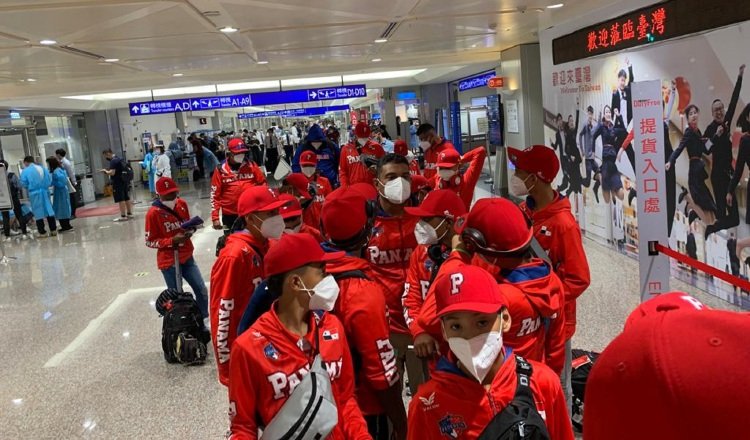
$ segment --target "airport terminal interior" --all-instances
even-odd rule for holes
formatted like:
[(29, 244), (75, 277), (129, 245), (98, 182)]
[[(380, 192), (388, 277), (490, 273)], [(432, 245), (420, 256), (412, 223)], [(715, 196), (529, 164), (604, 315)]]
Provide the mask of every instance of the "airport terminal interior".
[[(664, 377), (682, 351), (650, 359), (683, 343), (678, 338), (709, 325), (705, 341), (741, 366), (729, 385), (746, 404), (749, 323), (732, 320), (750, 311), (750, 192), (750, 88), (744, 65), (750, 61), (750, 6), (743, 0), (728, 0), (700, 14), (685, 13), (705, 6), (694, 0), (382, 0), (0, 0), (0, 212), (0, 345), (3, 356), (0, 395), (0, 439), (239, 439), (262, 438), (401, 439), (476, 438), (514, 396), (517, 373), (510, 369), (505, 391), (494, 379), (509, 352), (534, 360), (531, 389), (548, 437), (490, 437), (569, 439), (739, 438), (740, 414), (710, 414), (704, 425), (723, 426), (722, 437), (625, 435), (597, 396), (632, 390), (616, 372), (653, 363), (653, 370), (634, 375)], [(342, 373), (319, 350), (333, 386), (333, 427), (318, 427), (328, 416), (295, 415), (290, 404), (309, 381), (311, 346), (285, 319), (301, 309), (304, 329), (337, 323), (344, 336), (327, 329), (312, 350), (335, 343), (344, 351)], [(452, 337), (442, 308), (487, 315), (463, 295), (504, 304), (491, 333), (523, 320), (510, 288), (533, 314), (517, 335), (506, 331), (483, 371), (476, 338)], [(321, 266), (323, 251), (345, 250), (358, 269), (335, 278), (338, 304), (324, 307), (326, 278), (309, 275)], [(296, 342), (301, 361), (291, 369), (273, 366), (295, 361), (277, 341), (253, 351), (270, 321)], [(276, 438), (272, 417), (284, 413), (289, 427), (306, 416), (318, 432)], [(175, 276), (196, 296), (173, 338), (167, 318), (180, 312)], [(532, 267), (559, 281), (528, 289), (516, 279)], [(386, 338), (377, 342), (382, 364), (373, 366), (363, 335), (382, 327)], [(343, 299), (378, 296), (361, 307), (372, 323), (354, 320)], [(444, 397), (445, 374), (459, 375), (449, 394), (477, 410), (462, 413)], [(496, 279), (491, 288), (469, 282), (466, 267), (481, 268)], [(697, 311), (672, 303), (648, 309), (648, 301), (674, 301), (667, 292), (683, 292)], [(672, 394), (643, 390), (640, 396), (622, 397), (623, 407)], [(668, 325), (676, 309), (691, 316), (690, 332)], [(404, 411), (387, 406), (388, 389), (395, 389)], [(616, 343), (643, 329), (627, 353)], [(421, 356), (423, 336), (435, 342), (430, 355)], [(428, 212), (443, 199), (459, 206)], [(312, 251), (294, 236), (316, 237)], [(549, 298), (542, 313), (531, 297)], [(419, 280), (412, 311), (410, 281)], [(695, 357), (711, 358), (712, 352), (697, 347)], [(335, 275), (340, 268), (334, 259), (324, 268)], [(481, 353), (493, 350), (490, 337)], [(340, 236), (347, 227), (359, 235)], [(289, 224), (301, 217), (302, 230)]]

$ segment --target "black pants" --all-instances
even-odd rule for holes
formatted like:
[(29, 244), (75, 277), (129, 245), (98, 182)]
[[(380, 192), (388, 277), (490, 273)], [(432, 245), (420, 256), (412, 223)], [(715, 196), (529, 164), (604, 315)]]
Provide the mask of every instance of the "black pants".
[(285, 147), (284, 145), (284, 151), (287, 159), (291, 164), (292, 159), (294, 156), (294, 147), (291, 145), (286, 145)]
[(367, 424), (369, 434), (372, 436), (373, 440), (390, 440), (389, 431), (389, 425), (387, 416), (384, 414), (379, 415), (368, 415), (364, 416)]
[(71, 211), (71, 218), (74, 218), (77, 206), (77, 201), (78, 203), (77, 197), (77, 193), (70, 193), (69, 195), (70, 199)]
[[(13, 210), (15, 217), (19, 223), (22, 233), (25, 234), (27, 233), (26, 222), (22, 213), (21, 205), (19, 199), (13, 199)], [(10, 237), (10, 216), (9, 211), (2, 211), (3, 227), (3, 232), (6, 237)]]
[(279, 162), (279, 157), (278, 150), (274, 147), (266, 149), (266, 166), (267, 172), (274, 173)]
[[(54, 231), (53, 232), (57, 230), (56, 221), (54, 216), (49, 216), (51, 217), (47, 217), (47, 222), (49, 226), (50, 231)], [(46, 232), (44, 225), (44, 219), (37, 219), (36, 222), (37, 229), (40, 234), (45, 234)]]
[(59, 219), (60, 224), (61, 226), (61, 230), (66, 231), (72, 229), (72, 227), (70, 223), (70, 219)]
[(238, 215), (234, 214), (226, 214), (222, 213), (221, 220), (222, 220), (222, 224), (225, 228), (225, 234), (228, 234), (229, 230), (231, 230), (232, 225), (234, 224), (238, 217)]
[(196, 159), (199, 170), (200, 175), (200, 179), (205, 177), (205, 169), (203, 159), (203, 155), (197, 156), (199, 155), (196, 155)]

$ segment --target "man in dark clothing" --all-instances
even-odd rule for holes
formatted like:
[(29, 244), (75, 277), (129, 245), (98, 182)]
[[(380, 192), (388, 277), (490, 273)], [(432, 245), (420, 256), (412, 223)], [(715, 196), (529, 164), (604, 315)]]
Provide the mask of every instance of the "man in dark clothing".
[(717, 226), (716, 231), (733, 227), (739, 225), (739, 211), (737, 202), (727, 207), (726, 200), (730, 181), (734, 170), (732, 164), (732, 156), (731, 125), (739, 98), (745, 65), (739, 67), (739, 74), (731, 98), (728, 110), (726, 113), (723, 102), (719, 99), (713, 100), (712, 109), (713, 120), (704, 131), (704, 135), (712, 144), (710, 151), (712, 155), (712, 165), (710, 179), (712, 184), (717, 210)]
[(322, 129), (315, 123), (309, 130), (307, 137), (297, 150), (294, 157), (292, 167), (293, 172), (297, 173), (301, 172), (300, 159), (301, 154), (305, 151), (315, 151), (318, 160), (317, 167), (321, 175), (327, 178), (334, 189), (339, 186), (339, 163), (340, 149), (334, 144), (327, 139)]
[(116, 222), (126, 221), (133, 218), (133, 204), (129, 196), (129, 183), (128, 172), (125, 160), (115, 155), (111, 149), (102, 152), (106, 160), (110, 162), (107, 169), (100, 170), (109, 176), (113, 191), (114, 202), (119, 205), (120, 211), (120, 217), (113, 220)]
[[(23, 239), (30, 238), (27, 231), (26, 222), (23, 215), (20, 199), (20, 190), (21, 186), (18, 178), (15, 174), (10, 172), (7, 161), (3, 160), (0, 160), (0, 175), (3, 171), (7, 171), (7, 178), (12, 205), (12, 209), (21, 229)], [(3, 228), (3, 234), (6, 241), (10, 240), (10, 210), (2, 210)]]
[(727, 248), (729, 253), (730, 265), (730, 269), (733, 276), (739, 276), (740, 272), (740, 260), (737, 254), (737, 240), (735, 234), (730, 231), (729, 238), (727, 241)]
[[(628, 59), (626, 62), (628, 69), (627, 73), (623, 68), (618, 73), (618, 88), (612, 93), (611, 108), (615, 125), (618, 125), (618, 121), (626, 131), (633, 116), (632, 103), (631, 86), (634, 81), (633, 69)], [(633, 149), (627, 149), (626, 153), (634, 171), (635, 169), (635, 154)], [(620, 144), (615, 146), (619, 150), (623, 139), (617, 139)]]

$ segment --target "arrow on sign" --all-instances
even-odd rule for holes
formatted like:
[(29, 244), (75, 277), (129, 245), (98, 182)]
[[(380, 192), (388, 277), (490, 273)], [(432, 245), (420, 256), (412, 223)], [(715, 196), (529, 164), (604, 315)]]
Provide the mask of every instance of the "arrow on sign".
[(311, 99), (316, 99), (317, 95), (317, 93), (313, 90), (309, 92), (311, 93), (309, 94)]
[(200, 104), (196, 99), (195, 101), (193, 101), (192, 105), (194, 109), (197, 108), (199, 108)]
[(134, 113), (138, 113), (139, 111), (139, 107), (136, 105), (134, 105), (131, 110)]

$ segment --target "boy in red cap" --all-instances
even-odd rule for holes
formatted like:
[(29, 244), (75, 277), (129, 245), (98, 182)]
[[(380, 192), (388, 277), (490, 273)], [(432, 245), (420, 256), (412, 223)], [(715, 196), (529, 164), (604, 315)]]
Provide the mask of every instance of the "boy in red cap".
[(301, 173), (307, 177), (312, 188), (314, 189), (313, 200), (309, 207), (303, 211), (303, 221), (308, 225), (314, 228), (320, 228), (320, 215), (326, 196), (333, 191), (330, 181), (319, 173), (317, 169), (317, 155), (312, 151), (305, 151), (300, 156)]
[(442, 332), (450, 347), (450, 352), (440, 359), (436, 370), (411, 401), (409, 408), (409, 440), (441, 440), (447, 437), (475, 439), (485, 430), (494, 418), (509, 406), (518, 392), (531, 392), (530, 412), (536, 409), (537, 414), (527, 415), (520, 411), (520, 416), (530, 420), (533, 415), (543, 418), (550, 440), (572, 440), (574, 436), (558, 377), (546, 365), (520, 357), (508, 346), (504, 344), (504, 338), (513, 332), (513, 315), (508, 302), (492, 275), (477, 266), (465, 265), (449, 271), (435, 281), (434, 294)]
[(342, 187), (347, 187), (356, 183), (372, 183), (374, 176), (372, 169), (379, 159), (385, 155), (385, 152), (381, 146), (370, 139), (371, 131), (369, 126), (365, 122), (361, 121), (355, 126), (355, 139), (341, 149), (339, 172), (340, 182)]
[(547, 252), (555, 272), (563, 283), (565, 299), (565, 362), (561, 380), (570, 407), (572, 403), (572, 393), (571, 376), (572, 369), (571, 340), (575, 332), (576, 320), (576, 299), (590, 286), (590, 272), (582, 242), (580, 229), (576, 220), (572, 214), (569, 200), (558, 193), (552, 188), (552, 182), (559, 171), (559, 160), (554, 150), (542, 145), (536, 145), (523, 150), (508, 147), (509, 159), (516, 169), (510, 184), (512, 193), (518, 197), (528, 196), (521, 206), (533, 220), (534, 234), (541, 247)]
[(180, 268), (183, 277), (191, 287), (204, 319), (208, 319), (208, 291), (199, 269), (193, 257), (194, 248), (189, 236), (179, 225), (191, 219), (187, 203), (179, 197), (179, 188), (172, 178), (163, 177), (156, 182), (155, 188), (159, 198), (153, 202), (147, 213), (145, 221), (145, 238), (146, 246), (157, 249), (157, 266), (162, 273), (169, 289), (177, 289), (176, 280), (174, 254), (175, 246), (179, 249)]
[[(419, 207), (406, 208), (406, 213), (421, 218), (414, 231), (418, 246), (411, 256), (405, 289), (406, 294), (403, 300), (405, 319), (413, 338), (415, 354), (420, 358), (431, 359), (439, 349), (439, 343), (419, 325), (418, 320), (424, 300), (442, 264), (450, 254), (453, 238), (456, 234), (454, 227), (457, 220), (467, 212), (462, 200), (451, 190), (437, 190), (429, 193)], [(415, 378), (410, 378), (409, 384), (413, 387), (417, 385)]]
[(407, 158), (408, 163), (409, 161), (410, 170), (413, 176), (420, 175), (421, 173), (418, 161), (411, 151), (409, 151), (407, 144), (404, 140), (399, 139), (394, 142), (394, 153), (398, 154)]
[(411, 187), (413, 199), (417, 206), (422, 203), (425, 197), (434, 189), (429, 181), (422, 175), (413, 175), (412, 178)]
[[(691, 440), (748, 438), (747, 410), (750, 406), (750, 380), (746, 374), (750, 361), (750, 314), (710, 309), (688, 294), (677, 292), (658, 296), (640, 305), (628, 318), (622, 333), (614, 339), (597, 359), (588, 377), (585, 396), (585, 440)], [(643, 423), (636, 422), (647, 415)]]
[(285, 228), (284, 220), (279, 213), (279, 209), (288, 203), (279, 199), (269, 187), (264, 185), (246, 188), (239, 199), (237, 211), (244, 221), (245, 229), (228, 236), (224, 247), (213, 266), (211, 274), (211, 328), (212, 340), (218, 366), (219, 381), (228, 386), (230, 350), (236, 336), (239, 322), (246, 307), (255, 289), (264, 278), (263, 259), (269, 247), (269, 239), (280, 239)]
[[(460, 196), (467, 210), (471, 207), (471, 205), (477, 183), (481, 175), (483, 165), (487, 155), (486, 149), (482, 146), (471, 150), (462, 157), (455, 149), (445, 149), (438, 154), (438, 161), (436, 165), (438, 171), (433, 181), (433, 187), (436, 189), (448, 189), (454, 192)], [(459, 173), (461, 166), (468, 163), (468, 167), (463, 174)]]
[(332, 440), (363, 440), (370, 439), (364, 419), (354, 397), (354, 367), (343, 324), (330, 312), (338, 298), (338, 288), (331, 276), (326, 274), (325, 264), (340, 257), (343, 253), (325, 253), (311, 236), (304, 234), (284, 235), (267, 254), (264, 263), (264, 271), (268, 277), (268, 287), (280, 298), (250, 328), (239, 337), (232, 348), (231, 377), (229, 388), (231, 427), (231, 439), (258, 439), (258, 429), (268, 430), (271, 426), (280, 433), (290, 428), (301, 414), (289, 414), (289, 420), (275, 420), (298, 384), (310, 373), (313, 361), (318, 353), (331, 381), (332, 396), (323, 396), (337, 406), (337, 423), (325, 438)]
[(211, 180), (211, 190), (210, 194), (211, 208), (211, 217), (214, 229), (224, 229), (228, 232), (238, 216), (237, 209), (237, 203), (244, 189), (249, 186), (265, 185), (266, 181), (265, 173), (247, 156), (248, 149), (241, 139), (237, 138), (229, 141), (228, 145), (227, 158), (217, 169)]
[[(476, 265), (485, 269), (495, 277), (508, 302), (508, 307), (513, 320), (506, 342), (518, 354), (527, 359), (545, 363), (558, 374), (562, 371), (564, 360), (564, 348), (563, 285), (547, 262), (531, 256), (530, 245), (533, 232), (523, 212), (509, 200), (500, 198), (478, 200), (459, 229), (459, 235), (454, 243), (454, 251), (438, 272), (438, 279), (446, 272), (466, 264)], [(428, 293), (419, 318), (419, 324), (433, 335), (439, 337), (440, 333), (436, 317), (434, 296)]]
[(424, 169), (423, 174), (428, 180), (432, 180), (437, 173), (437, 165), (439, 154), (444, 151), (450, 149), (455, 150), (455, 146), (449, 141), (438, 135), (434, 127), (428, 123), (424, 123), (419, 126), (416, 133), (420, 141), (419, 145), (424, 152)]
[(284, 234), (302, 233), (306, 233), (312, 236), (320, 243), (325, 241), (319, 230), (311, 227), (303, 222), (302, 218), (303, 214), (303, 211), (299, 201), (296, 197), (290, 194), (281, 194), (278, 199), (289, 203), (281, 208), (280, 207), (280, 212), (285, 224)]
[(367, 261), (362, 257), (372, 231), (374, 203), (355, 190), (356, 185), (350, 189), (341, 188), (333, 192), (326, 201), (322, 213), (322, 224), (329, 241), (325, 245), (329, 251), (336, 250), (346, 251), (346, 256), (328, 265), (326, 271), (335, 277), (340, 288), (341, 295), (333, 312), (343, 321), (352, 350), (359, 361), (356, 397), (367, 421), (369, 431), (376, 440), (389, 438), (388, 419), (394, 428), (397, 438), (403, 439), (406, 434), (406, 416), (401, 395), (401, 388), (394, 350), (389, 339), (390, 335), (384, 289), (375, 281), (376, 277)]

